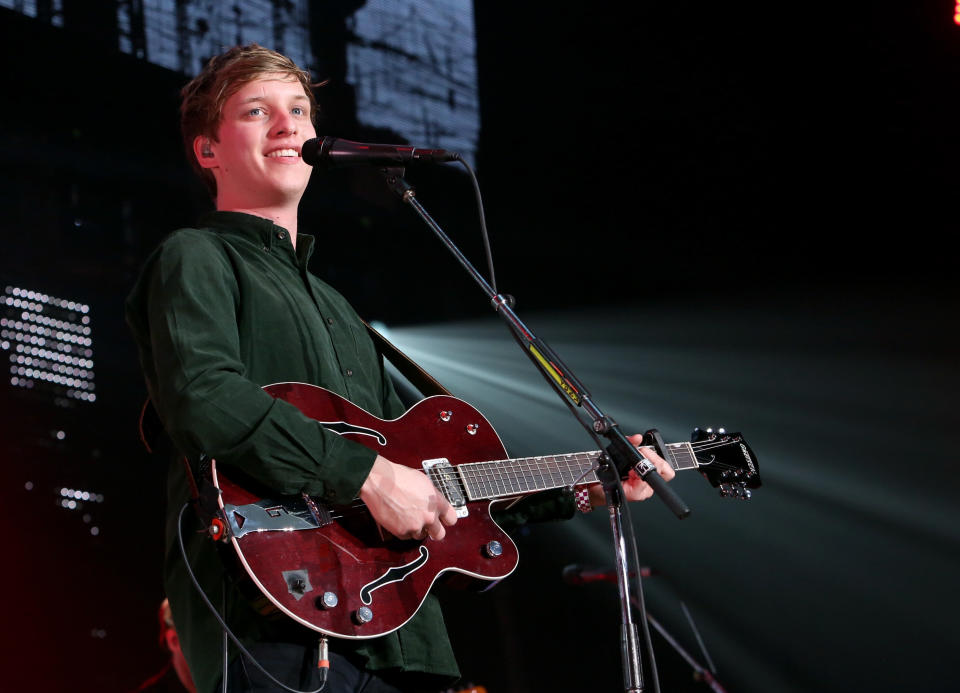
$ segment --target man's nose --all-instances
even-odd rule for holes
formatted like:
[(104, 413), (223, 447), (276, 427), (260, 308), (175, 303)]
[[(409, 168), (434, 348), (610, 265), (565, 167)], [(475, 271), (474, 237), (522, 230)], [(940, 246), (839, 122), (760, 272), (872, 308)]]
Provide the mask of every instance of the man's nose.
[(295, 121), (291, 114), (286, 113), (282, 113), (276, 119), (273, 130), (275, 136), (281, 136), (295, 134), (297, 131), (297, 126)]

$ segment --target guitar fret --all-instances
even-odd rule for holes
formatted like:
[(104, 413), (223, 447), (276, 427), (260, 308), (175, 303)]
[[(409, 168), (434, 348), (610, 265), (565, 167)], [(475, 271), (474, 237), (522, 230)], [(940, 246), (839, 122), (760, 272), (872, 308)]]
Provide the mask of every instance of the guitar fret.
[(528, 466), (522, 458), (513, 461), (512, 465), (517, 473), (517, 478), (520, 483), (522, 491), (529, 491), (533, 486), (533, 480), (530, 474), (529, 464)]
[(494, 491), (494, 495), (502, 495), (503, 486), (502, 482), (498, 479), (492, 466), (489, 463), (485, 465), (485, 471)]
[(534, 465), (534, 460), (531, 458), (522, 458), (517, 461), (518, 466), (524, 470), (524, 476), (527, 486), (527, 490), (532, 491), (542, 490), (544, 487), (542, 476), (538, 467)]
[(499, 467), (499, 462), (495, 462), (491, 464), (491, 473), (494, 474), (499, 486), (499, 492), (497, 495), (501, 496), (510, 495), (510, 491), (507, 487), (502, 471)]
[(548, 467), (552, 487), (559, 487), (568, 485), (564, 479), (562, 471), (558, 465)]
[(548, 482), (544, 476), (543, 471), (542, 465), (537, 463), (537, 458), (530, 458), (530, 463), (533, 467), (536, 473), (539, 478), (539, 483), (538, 490), (544, 490), (550, 488), (550, 486)]
[(531, 490), (543, 490), (548, 488), (543, 476), (542, 468), (538, 461), (542, 458), (536, 457), (524, 458), (518, 461), (525, 466), (528, 471), (528, 476), (530, 483)]
[(524, 491), (524, 482), (520, 475), (516, 464), (511, 460), (497, 462), (497, 467), (500, 472), (508, 482), (508, 491), (513, 494)]
[(518, 479), (517, 479), (512, 466), (506, 466), (502, 465), (498, 465), (498, 469), (507, 481), (507, 485), (509, 492), (514, 493), (518, 491), (519, 489)]
[(503, 491), (502, 495), (509, 495), (512, 491), (509, 476), (504, 473), (504, 470), (499, 463), (494, 463), (493, 471), (497, 476), (500, 486)]
[(495, 462), (496, 463), (491, 464), (490, 469), (491, 473), (497, 481), (499, 489), (501, 490), (501, 495), (510, 493), (510, 485), (508, 476), (504, 472), (504, 471), (499, 464)]
[(466, 463), (456, 467), (457, 470), (464, 482), (467, 492), (467, 497), (471, 500), (475, 500), (486, 496), (486, 486), (481, 478), (476, 473), (472, 473), (471, 470), (478, 465), (474, 463)]
[(675, 470), (696, 469), (698, 466), (697, 460), (690, 443), (673, 443), (666, 445), (666, 456)]

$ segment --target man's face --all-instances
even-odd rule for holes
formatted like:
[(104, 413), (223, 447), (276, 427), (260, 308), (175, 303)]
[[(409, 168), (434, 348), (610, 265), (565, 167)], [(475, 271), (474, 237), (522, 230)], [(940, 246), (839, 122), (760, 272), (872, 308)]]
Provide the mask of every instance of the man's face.
[(199, 156), (201, 165), (212, 170), (217, 182), (217, 209), (247, 209), (298, 204), (313, 171), (300, 157), (301, 143), (317, 135), (309, 115), (310, 103), (301, 83), (291, 76), (278, 73), (254, 80), (244, 85), (225, 102), (219, 126), (217, 141), (210, 141), (209, 148), (213, 156)]

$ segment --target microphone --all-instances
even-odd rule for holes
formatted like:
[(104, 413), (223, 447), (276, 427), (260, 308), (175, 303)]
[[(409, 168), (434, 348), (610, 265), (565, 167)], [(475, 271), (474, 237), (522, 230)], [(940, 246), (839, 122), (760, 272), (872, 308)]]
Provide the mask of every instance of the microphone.
[[(562, 578), (565, 583), (572, 585), (581, 585), (594, 582), (617, 582), (617, 574), (615, 570), (605, 570), (585, 567), (574, 564), (565, 567), (562, 571)], [(649, 577), (656, 572), (648, 567), (640, 567), (640, 573), (641, 577)], [(628, 577), (635, 577), (636, 573), (632, 570)]]
[(340, 138), (326, 136), (311, 139), (304, 142), (301, 148), (302, 159), (309, 165), (327, 168), (353, 165), (392, 166), (404, 166), (421, 163), (440, 163), (460, 160), (460, 154), (440, 149), (430, 149), (407, 145), (380, 144), (355, 142)]

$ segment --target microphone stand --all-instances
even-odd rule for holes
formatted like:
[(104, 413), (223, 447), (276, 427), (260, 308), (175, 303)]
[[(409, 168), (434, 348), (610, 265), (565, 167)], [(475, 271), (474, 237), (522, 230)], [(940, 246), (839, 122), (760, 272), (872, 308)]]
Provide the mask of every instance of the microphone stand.
[[(514, 298), (496, 292), (467, 259), (420, 203), (414, 190), (403, 178), (404, 168), (383, 168), (388, 187), (410, 206), (450, 251), (486, 294), (492, 306), (505, 322), (516, 340), (588, 433), (606, 453), (600, 456), (598, 475), (605, 492), (614, 542), (617, 576), (621, 606), (621, 642), (625, 692), (641, 693), (644, 689), (637, 629), (632, 616), (627, 549), (621, 512), (623, 497), (620, 479), (633, 469), (651, 486), (656, 494), (678, 518), (682, 519), (690, 514), (690, 509), (678, 495), (670, 489), (651, 463), (645, 459), (620, 430), (616, 422), (596, 405), (587, 389), (549, 346), (529, 329), (512, 310)], [(575, 407), (583, 409), (591, 421), (585, 421)], [(605, 448), (599, 436), (606, 438), (608, 442)], [(650, 647), (648, 635), (645, 643)]]

